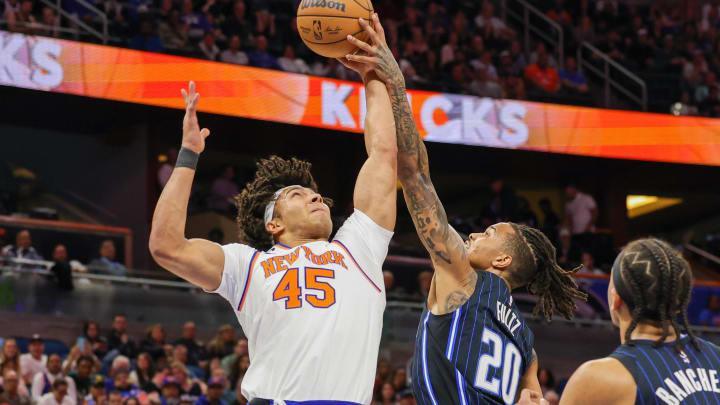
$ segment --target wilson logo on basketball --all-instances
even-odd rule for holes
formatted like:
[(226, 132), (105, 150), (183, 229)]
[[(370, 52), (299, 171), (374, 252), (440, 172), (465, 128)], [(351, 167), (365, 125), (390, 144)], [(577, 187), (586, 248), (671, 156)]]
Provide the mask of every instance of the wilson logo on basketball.
[(322, 22), (318, 20), (313, 20), (313, 34), (315, 39), (317, 40), (321, 40), (323, 39), (322, 28)]
[(346, 7), (345, 3), (339, 1), (327, 0), (303, 0), (301, 4), (300, 9), (313, 8), (324, 8), (335, 9), (342, 12), (345, 12), (345, 7)]

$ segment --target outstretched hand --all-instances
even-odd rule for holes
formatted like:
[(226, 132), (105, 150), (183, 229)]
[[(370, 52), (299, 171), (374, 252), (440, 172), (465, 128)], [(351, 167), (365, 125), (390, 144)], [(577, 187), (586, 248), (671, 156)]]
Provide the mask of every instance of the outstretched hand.
[(186, 111), (183, 122), (183, 128), (182, 147), (189, 149), (198, 154), (204, 151), (205, 145), (205, 139), (210, 135), (210, 131), (206, 128), (200, 129), (197, 117), (197, 109), (200, 95), (195, 90), (195, 84), (192, 80), (189, 84), (188, 91), (181, 89), (181, 93), (185, 101)]
[(404, 85), (404, 79), (402, 73), (387, 44), (383, 27), (380, 23), (377, 13), (373, 13), (371, 23), (361, 18), (359, 19), (359, 23), (364, 30), (368, 33), (370, 44), (360, 40), (349, 34), (347, 40), (352, 44), (359, 48), (359, 52), (354, 54), (350, 54), (337, 60), (342, 63), (347, 67), (358, 72), (364, 78), (367, 73), (374, 70), (380, 80), (389, 85)]
[(542, 394), (539, 393), (526, 388), (522, 390), (520, 398), (516, 405), (549, 405), (548, 401), (543, 398)]

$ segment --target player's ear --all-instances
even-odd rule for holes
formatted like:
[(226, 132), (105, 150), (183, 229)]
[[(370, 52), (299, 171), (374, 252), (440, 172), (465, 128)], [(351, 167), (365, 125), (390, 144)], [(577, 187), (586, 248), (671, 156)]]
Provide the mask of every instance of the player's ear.
[(611, 289), (609, 292), (609, 306), (611, 310), (619, 311), (624, 302), (618, 293), (616, 289)]
[(495, 257), (492, 262), (492, 267), (498, 269), (502, 270), (506, 270), (512, 263), (512, 257), (509, 255), (503, 253)]
[(274, 237), (280, 234), (284, 229), (285, 228), (283, 223), (282, 222), (279, 217), (277, 217), (268, 222), (265, 226), (266, 230)]

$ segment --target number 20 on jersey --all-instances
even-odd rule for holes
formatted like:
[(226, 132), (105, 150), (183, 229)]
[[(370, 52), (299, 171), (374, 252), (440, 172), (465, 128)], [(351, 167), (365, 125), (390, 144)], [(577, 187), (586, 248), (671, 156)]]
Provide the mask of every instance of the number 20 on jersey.
[[(319, 308), (327, 308), (331, 306), (335, 303), (335, 289), (326, 281), (334, 278), (334, 271), (329, 269), (306, 267), (302, 269), (298, 268), (291, 268), (287, 270), (273, 292), (273, 301), (285, 300), (285, 309), (292, 309), (301, 308), (303, 304), (303, 300), (314, 307)], [(303, 297), (303, 289), (300, 283), (302, 278), (304, 282), (305, 293)]]

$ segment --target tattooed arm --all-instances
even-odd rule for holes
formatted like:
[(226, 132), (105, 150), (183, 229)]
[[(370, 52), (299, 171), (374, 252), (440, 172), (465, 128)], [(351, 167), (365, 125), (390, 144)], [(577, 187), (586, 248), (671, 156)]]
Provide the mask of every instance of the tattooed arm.
[(474, 290), (477, 275), (470, 265), (463, 240), (449, 224), (445, 210), (438, 197), (430, 177), (427, 151), (418, 131), (407, 98), (404, 79), (398, 65), (384, 40), (384, 32), (376, 15), (373, 15), (372, 26), (361, 19), (360, 23), (368, 33), (374, 46), (369, 45), (352, 37), (348, 39), (362, 50), (363, 55), (347, 55), (345, 60), (349, 63), (372, 66), (380, 79), (385, 82), (389, 92), (395, 124), (398, 150), (398, 175), (402, 185), (406, 202), (420, 239), (430, 254), (435, 270), (436, 270), (428, 299), (428, 304), (434, 314), (438, 314), (452, 312), (466, 301)]

